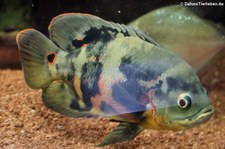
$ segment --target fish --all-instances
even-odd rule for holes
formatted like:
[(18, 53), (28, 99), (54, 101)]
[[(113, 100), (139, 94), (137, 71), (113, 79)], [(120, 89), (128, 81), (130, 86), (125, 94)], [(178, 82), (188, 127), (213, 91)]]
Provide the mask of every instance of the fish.
[(145, 129), (168, 130), (185, 130), (206, 122), (210, 119), (214, 112), (206, 91), (192, 67), (182, 59), (165, 49), (148, 36), (139, 30), (120, 24), (104, 20), (94, 15), (78, 13), (66, 13), (53, 18), (48, 28), (49, 32), (49, 39), (40, 32), (31, 28), (21, 31), (16, 38), (21, 57), (21, 61), (24, 77), (27, 84), (31, 89), (42, 89), (42, 100), (46, 107), (63, 115), (76, 118), (82, 117), (89, 118), (94, 118), (105, 117), (112, 121), (119, 122), (118, 126), (113, 129), (97, 146), (103, 146), (132, 140), (141, 132)]
[(217, 24), (201, 17), (197, 14), (193, 12), (190, 8), (178, 5), (172, 5), (159, 8), (152, 11), (139, 17), (127, 25), (135, 27), (142, 31), (152, 38), (166, 49), (169, 50), (188, 62), (199, 75), (208, 65), (213, 63), (221, 54), (225, 48), (225, 29), (221, 24)]

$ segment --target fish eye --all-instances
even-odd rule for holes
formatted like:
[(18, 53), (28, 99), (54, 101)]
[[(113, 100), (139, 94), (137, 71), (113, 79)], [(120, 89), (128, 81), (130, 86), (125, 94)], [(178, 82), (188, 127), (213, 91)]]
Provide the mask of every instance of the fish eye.
[(185, 93), (183, 94), (182, 94), (178, 97), (177, 102), (178, 107), (184, 109), (190, 107), (192, 103), (192, 99), (190, 95)]

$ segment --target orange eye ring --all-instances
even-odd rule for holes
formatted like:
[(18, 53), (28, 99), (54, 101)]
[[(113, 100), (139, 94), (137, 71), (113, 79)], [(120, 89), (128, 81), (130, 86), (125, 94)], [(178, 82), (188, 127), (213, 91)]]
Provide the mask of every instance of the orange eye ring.
[(47, 59), (49, 64), (54, 64), (57, 58), (56, 53), (52, 52), (47, 55)]

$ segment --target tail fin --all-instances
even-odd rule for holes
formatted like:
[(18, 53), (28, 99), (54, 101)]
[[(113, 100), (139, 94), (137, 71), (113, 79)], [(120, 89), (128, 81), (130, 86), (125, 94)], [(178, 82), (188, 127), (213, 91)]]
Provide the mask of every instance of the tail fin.
[(42, 88), (47, 85), (57, 76), (57, 72), (55, 66), (53, 65), (56, 59), (58, 53), (60, 49), (57, 46), (41, 33), (33, 29), (27, 29), (22, 31), (17, 35), (17, 36), (16, 40), (21, 54), (21, 63), (23, 68), (25, 80), (30, 87), (35, 89), (40, 88)]

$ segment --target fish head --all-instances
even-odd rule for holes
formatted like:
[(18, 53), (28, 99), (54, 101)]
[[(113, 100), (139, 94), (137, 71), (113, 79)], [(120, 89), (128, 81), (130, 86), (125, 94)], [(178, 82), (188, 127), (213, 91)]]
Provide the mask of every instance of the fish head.
[[(214, 110), (212, 106), (208, 97), (206, 89), (202, 86), (198, 77), (191, 67), (185, 63), (183, 63), (175, 66), (174, 68), (167, 71), (162, 78), (164, 85), (163, 83), (160, 89), (162, 94), (164, 90), (164, 97), (165, 99), (164, 104), (165, 108), (159, 108), (163, 104), (159, 102), (158, 107), (156, 102), (156, 108), (158, 108), (158, 114), (162, 116), (163, 114), (164, 124), (164, 128), (171, 130), (183, 130), (188, 129), (208, 121), (213, 114)], [(160, 100), (156, 90), (154, 97), (155, 101)], [(162, 97), (162, 95), (159, 96)]]

